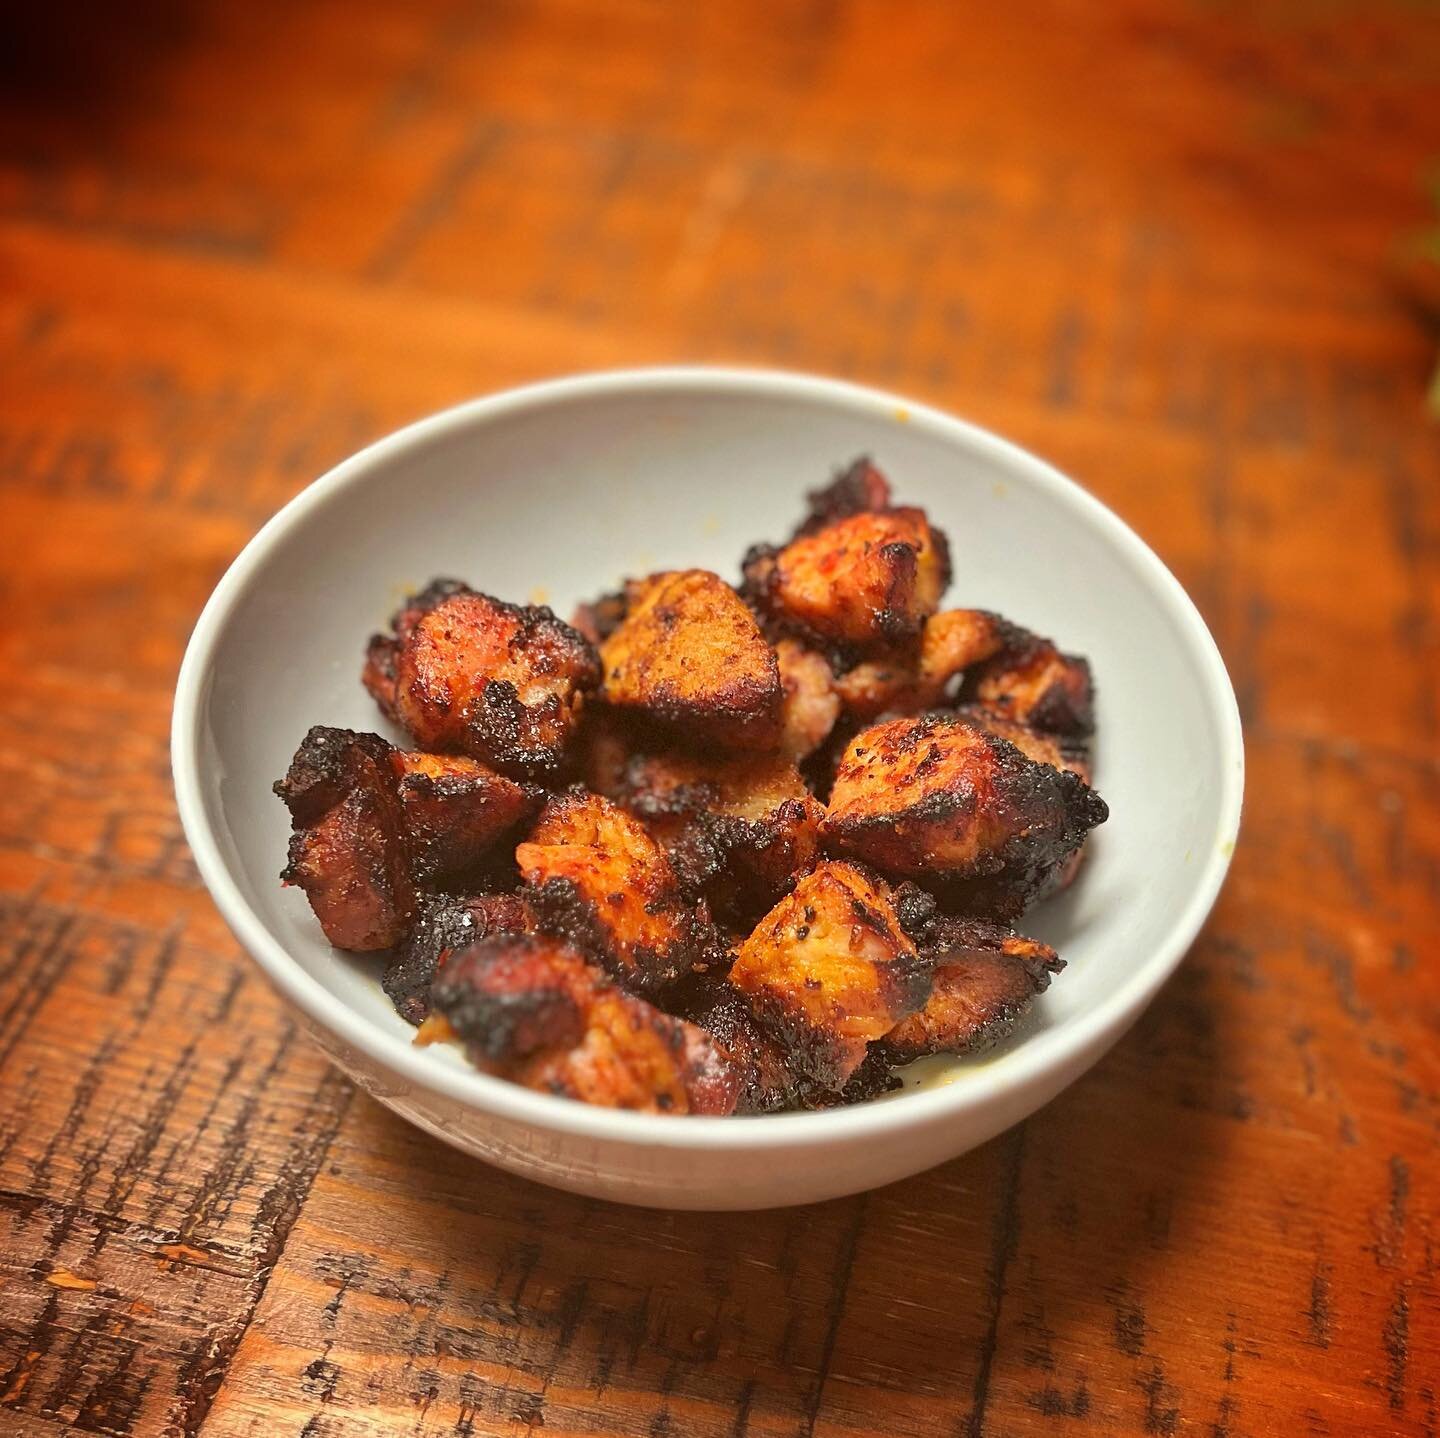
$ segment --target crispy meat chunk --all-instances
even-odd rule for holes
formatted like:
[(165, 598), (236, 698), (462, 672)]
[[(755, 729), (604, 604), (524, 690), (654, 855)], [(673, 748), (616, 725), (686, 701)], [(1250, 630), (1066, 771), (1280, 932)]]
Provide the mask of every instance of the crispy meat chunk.
[(626, 618), (604, 643), (601, 656), (604, 676), (603, 696), (608, 704), (663, 726), (698, 744), (711, 743), (734, 749), (771, 748), (780, 734), (783, 693), (775, 654), (762, 635), (753, 615), (731, 587), (710, 571), (695, 569), (657, 574), (633, 587)]
[(1005, 620), (989, 611), (957, 609), (935, 614), (924, 622), (918, 653), (900, 652), (858, 664), (835, 679), (835, 689), (846, 713), (867, 723), (884, 713), (914, 713), (943, 703), (954, 679), (969, 668), (1000, 653), (1014, 628)]
[(518, 607), (443, 580), (409, 602), (394, 618), (394, 637), (376, 636), (367, 650), (364, 680), (386, 714), (404, 727), (425, 750), (464, 753), (514, 777), (545, 777), (561, 771), (584, 694), (599, 685), (599, 663), (589, 642), (543, 607)]
[(503, 836), (534, 815), (543, 800), (543, 791), (498, 774), (469, 757), (394, 751), (391, 758), (410, 842), (414, 875), (423, 881), (452, 877), (477, 865)]
[(886, 511), (891, 507), (891, 493), (888, 481), (868, 457), (862, 456), (838, 473), (829, 485), (807, 494), (807, 517), (791, 537), (796, 538), (819, 531), (839, 520), (858, 514)]
[(704, 1031), (620, 989), (569, 945), (553, 937), (510, 936), (480, 940), (452, 956), (433, 985), (434, 1005), (477, 1066), (525, 1086), (602, 1106), (653, 1112), (727, 1114), (734, 1110), (742, 1079), (737, 1068)]
[(934, 982), (924, 1007), (895, 1026), (879, 1045), (879, 1051), (893, 1063), (905, 1063), (932, 1053), (974, 1054), (1005, 1038), (1029, 1008), (1033, 997), (1047, 989), (1052, 975), (1065, 966), (1050, 947), (983, 920), (941, 917), (928, 924), (921, 951), (934, 961)]
[(807, 876), (760, 923), (741, 948), (730, 973), (730, 981), (745, 994), (759, 1022), (786, 1046), (792, 1068), (826, 1089), (840, 1091), (865, 1058), (868, 1045), (922, 1005), (930, 987), (929, 968), (899, 922), (890, 888), (882, 881), (849, 862), (826, 862)]
[(934, 613), (950, 577), (948, 546), (942, 533), (932, 528), (921, 509), (899, 508), (879, 513), (858, 513), (798, 538), (779, 551), (759, 545), (745, 557), (745, 595), (778, 629), (813, 641), (817, 647), (860, 657), (916, 642), (925, 618)]
[(758, 1023), (745, 996), (726, 979), (696, 973), (683, 982), (689, 991), (677, 998), (676, 1011), (705, 1030), (738, 1068), (742, 1079), (736, 1110), (738, 1114), (762, 1114), (788, 1110), (826, 1108), (863, 1101), (901, 1086), (877, 1049), (870, 1049), (839, 1092), (819, 1085), (794, 1069), (783, 1044)]
[(416, 902), (407, 840), (390, 761), (391, 747), (380, 736), (318, 725), (310, 730), (275, 790), (290, 811), (294, 828), (282, 881), (302, 888), (330, 943), (345, 950), (368, 951), (388, 948), (403, 938)]
[(796, 767), (783, 757), (732, 757), (707, 761), (672, 753), (636, 753), (627, 760), (610, 795), (641, 819), (666, 848), (682, 884), (689, 892), (704, 893), (715, 916), (747, 925), (764, 912), (813, 864), (818, 852), (818, 826), (824, 810), (809, 793)]
[(826, 843), (892, 874), (944, 883), (957, 902), (992, 917), (1013, 918), (1055, 878), (1057, 870), (1108, 812), (1103, 800), (1074, 774), (1029, 760), (1015, 745), (953, 715), (936, 713), (877, 724), (856, 736), (839, 765), (822, 830)]
[(968, 677), (964, 695), (1041, 731), (1081, 739), (1093, 733), (1093, 684), (1089, 662), (1083, 657), (1061, 653), (1052, 641), (1015, 629), (1005, 647)]
[(798, 762), (820, 747), (831, 733), (841, 710), (841, 699), (836, 691), (835, 678), (827, 659), (793, 639), (781, 639), (775, 649), (783, 695), (779, 747), (782, 754)]
[[(957, 712), (968, 721), (1012, 743), (1033, 761), (1073, 772), (1084, 784), (1093, 786), (1092, 767), (1087, 740), (1041, 732), (985, 705), (975, 704), (962, 707)], [(1060, 891), (1072, 884), (1082, 864), (1085, 848), (1083, 843), (1061, 866), (1043, 892)]]
[(523, 894), (496, 893), (473, 896), (430, 895), (422, 900), (409, 932), (394, 954), (383, 976), (383, 987), (401, 1016), (416, 1026), (430, 1013), (430, 986), (437, 972), (444, 966), (451, 953), (485, 937), (528, 933), (533, 929), (534, 917)]
[(674, 871), (662, 848), (638, 821), (606, 798), (578, 790), (550, 801), (528, 839), (517, 848), (516, 860), (531, 895), (541, 929), (562, 936), (602, 962), (631, 988), (643, 992), (672, 981), (692, 966), (711, 938), (706, 920), (683, 895)]

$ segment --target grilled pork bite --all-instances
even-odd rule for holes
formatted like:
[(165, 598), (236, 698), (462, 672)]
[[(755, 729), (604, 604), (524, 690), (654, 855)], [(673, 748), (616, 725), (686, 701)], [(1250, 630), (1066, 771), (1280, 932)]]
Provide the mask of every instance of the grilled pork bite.
[(1082, 739), (1093, 733), (1093, 683), (1089, 663), (1084, 657), (1062, 654), (1052, 641), (1014, 628), (1005, 645), (966, 679), (965, 695), (1006, 716), (1044, 732)]
[(516, 849), (516, 859), (542, 930), (564, 937), (597, 959), (635, 991), (650, 990), (672, 981), (691, 967), (712, 937), (704, 916), (685, 900), (675, 873), (663, 850), (641, 823), (604, 797), (577, 790), (549, 801), (528, 839)]
[(632, 754), (611, 780), (607, 794), (643, 820), (651, 833), (663, 843), (684, 889), (705, 895), (715, 916), (741, 923), (752, 922), (792, 885), (796, 875), (810, 869), (816, 857), (822, 806), (810, 795), (795, 765), (780, 757), (725, 757), (707, 761), (672, 752)]
[(794, 1069), (786, 1047), (757, 1022), (745, 996), (725, 978), (697, 972), (687, 977), (674, 995), (673, 1009), (705, 1030), (740, 1071), (741, 1083), (736, 1113), (757, 1114), (796, 1109), (817, 1109), (863, 1101), (900, 1087), (878, 1049), (870, 1049), (839, 1092), (823, 1086)]
[(832, 1091), (840, 1091), (866, 1057), (868, 1045), (922, 1005), (929, 990), (929, 967), (901, 925), (890, 887), (854, 864), (833, 861), (820, 865), (767, 915), (741, 947), (730, 972), (730, 982), (745, 995), (758, 1021), (787, 1048), (794, 1071)]
[(303, 889), (329, 942), (340, 948), (366, 952), (388, 948), (403, 938), (416, 901), (403, 817), (391, 764), (392, 747), (379, 736), (318, 725), (309, 731), (275, 790), (290, 811), (294, 828), (282, 880)]
[(932, 1053), (974, 1054), (1005, 1038), (1029, 1008), (1033, 997), (1047, 989), (1052, 975), (1065, 967), (1052, 948), (986, 921), (942, 916), (927, 923), (920, 943), (921, 953), (934, 963), (932, 989), (922, 1008), (896, 1025), (879, 1043), (878, 1052), (891, 1062), (902, 1064)]
[(811, 640), (818, 647), (858, 657), (916, 642), (925, 618), (934, 613), (950, 577), (948, 546), (942, 533), (932, 528), (921, 509), (898, 508), (854, 514), (804, 534), (780, 550), (761, 545), (751, 550), (744, 561), (745, 595), (778, 631)]
[(543, 801), (543, 790), (505, 778), (468, 757), (394, 751), (390, 759), (397, 776), (397, 789), (410, 842), (413, 871), (420, 880), (441, 879), (457, 875), (479, 863), (503, 836), (535, 813)]
[(912, 713), (944, 703), (954, 679), (969, 668), (1000, 653), (1014, 627), (989, 611), (958, 609), (932, 615), (923, 625), (918, 652), (902, 651), (858, 664), (834, 679), (836, 693), (847, 715), (867, 723), (884, 713)]
[(826, 843), (890, 873), (944, 885), (956, 904), (992, 917), (1012, 918), (1052, 881), (1063, 863), (1109, 812), (1102, 799), (1074, 774), (1034, 762), (1012, 744), (952, 714), (935, 713), (878, 724), (857, 734), (839, 764), (822, 830)]
[[(1013, 744), (1033, 761), (1071, 772), (1087, 785), (1093, 785), (1092, 766), (1088, 748), (1088, 740), (1044, 733), (987, 706), (975, 704), (961, 707), (957, 712), (962, 718)], [(1066, 888), (1074, 881), (1083, 859), (1085, 847), (1083, 841), (1081, 846), (1063, 862), (1043, 892), (1052, 892)]]
[(437, 581), (403, 607), (393, 621), (394, 635), (371, 638), (363, 679), (385, 713), (409, 731), (424, 749), (466, 754), (514, 777), (546, 777), (560, 772), (577, 725), (582, 696), (599, 684), (599, 666), (593, 648), (582, 635), (555, 617), (548, 608), (510, 605), (452, 581)]
[(383, 987), (401, 1016), (413, 1024), (419, 1025), (431, 1012), (430, 987), (452, 953), (488, 936), (526, 934), (534, 929), (534, 916), (523, 894), (492, 893), (472, 896), (432, 894), (422, 898), (410, 930), (393, 955), (382, 979)]
[(728, 1114), (734, 1111), (742, 1080), (738, 1069), (704, 1031), (620, 989), (573, 948), (555, 937), (506, 936), (480, 940), (453, 955), (433, 984), (434, 1005), (441, 1021), (430, 1020), (421, 1038), (455, 1034), (476, 1066), (533, 1089), (608, 1107), (668, 1113)]
[(730, 749), (767, 749), (779, 738), (783, 695), (775, 654), (761, 633), (753, 615), (732, 588), (712, 572), (696, 569), (656, 574), (629, 587), (627, 617), (606, 639), (601, 652), (604, 679), (603, 696), (608, 705), (682, 734), (689, 742), (717, 744)]

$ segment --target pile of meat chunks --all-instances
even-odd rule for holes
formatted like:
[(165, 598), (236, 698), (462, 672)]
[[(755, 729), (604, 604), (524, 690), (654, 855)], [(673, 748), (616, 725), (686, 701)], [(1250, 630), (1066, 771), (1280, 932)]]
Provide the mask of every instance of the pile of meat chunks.
[(386, 953), (385, 990), (424, 1040), (458, 1040), (476, 1066), (524, 1085), (601, 1105), (675, 1113), (754, 1113), (852, 1103), (898, 1085), (891, 1068), (932, 1053), (975, 1053), (1005, 1034), (1062, 965), (1052, 949), (1007, 927), (1033, 902), (1072, 880), (1085, 836), (1108, 812), (1088, 781), (1092, 700), (1089, 664), (988, 611), (939, 608), (951, 575), (947, 541), (921, 510), (894, 505), (884, 476), (862, 459), (810, 497), (809, 514), (788, 543), (751, 549), (738, 590), (704, 569), (655, 573), (580, 609), (569, 626), (544, 608), (515, 606), (445, 579), (412, 597), (367, 649), (363, 681), (383, 712), (416, 746), (400, 750), (375, 733), (312, 728), (276, 790), (293, 817), (286, 881), (304, 890), (329, 941), (343, 949)]

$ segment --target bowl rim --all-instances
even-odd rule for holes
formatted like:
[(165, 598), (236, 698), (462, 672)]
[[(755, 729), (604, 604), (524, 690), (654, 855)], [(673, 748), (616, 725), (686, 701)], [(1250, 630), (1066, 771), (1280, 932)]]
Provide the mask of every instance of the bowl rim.
[[(580, 1137), (678, 1150), (769, 1149), (832, 1144), (952, 1120), (1045, 1086), (1047, 1077), (1099, 1056), (1141, 1013), (1191, 948), (1219, 893), (1238, 837), (1244, 786), (1244, 738), (1233, 687), (1215, 642), (1189, 595), (1151, 549), (1107, 506), (1047, 462), (985, 428), (909, 398), (853, 382), (785, 370), (731, 366), (673, 365), (598, 371), (530, 383), (464, 402), (417, 420), (369, 444), (302, 489), (262, 526), (224, 573), (196, 622), (179, 671), (172, 714), (171, 759), (179, 816), (203, 881), (232, 933), (277, 990), (316, 1025), (414, 1086), (496, 1117)], [(1189, 895), (1166, 936), (1102, 1001), (1065, 1027), (1041, 1031), (955, 1081), (903, 1094), (895, 1100), (820, 1111), (726, 1118), (650, 1114), (602, 1108), (531, 1090), (479, 1071), (438, 1064), (411, 1042), (336, 1000), (283, 946), (247, 902), (228, 869), (207, 814), (201, 779), (199, 727), (218, 647), (237, 606), (278, 541), (313, 509), (424, 443), (523, 411), (600, 398), (699, 392), (816, 402), (908, 424), (975, 452), (1043, 491), (1108, 537), (1133, 564), (1197, 659), (1206, 705), (1220, 741), (1218, 825)]]

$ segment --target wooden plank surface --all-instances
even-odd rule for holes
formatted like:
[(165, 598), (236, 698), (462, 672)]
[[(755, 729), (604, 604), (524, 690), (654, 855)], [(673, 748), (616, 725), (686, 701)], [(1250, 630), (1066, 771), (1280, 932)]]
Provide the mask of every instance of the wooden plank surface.
[[(159, 0), (85, 17), (37, 6), (0, 43), (0, 1433), (151, 1435), (1031, 1435), (1440, 1433), (1440, 453), (1422, 399), (1440, 334), (1439, 285), (1412, 256), (1440, 146), (1440, 23), (1415, 3), (950, 4), (935, 0), (227, 4)], [(188, 629), (221, 570), (269, 511), (359, 442), (440, 405), (525, 377), (673, 357), (807, 366), (904, 389), (1006, 431), (1076, 474), (1141, 530), (1196, 596), (1230, 664), (1245, 710), (1251, 775), (1244, 836), (1224, 898), (1190, 960), (1112, 1057), (1022, 1128), (929, 1175), (862, 1198), (766, 1216), (645, 1215), (549, 1192), (476, 1166), (407, 1127), (329, 1073), (222, 930), (177, 831), (165, 754), (170, 691)]]

